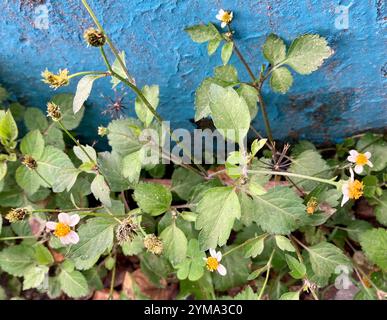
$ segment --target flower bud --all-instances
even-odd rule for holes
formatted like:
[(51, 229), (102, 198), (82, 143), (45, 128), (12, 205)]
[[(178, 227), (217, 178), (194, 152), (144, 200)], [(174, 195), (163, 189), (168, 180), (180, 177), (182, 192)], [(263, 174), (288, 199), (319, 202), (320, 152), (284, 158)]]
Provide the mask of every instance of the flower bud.
[(54, 103), (53, 102), (49, 102), (47, 105), (47, 116), (51, 118), (53, 121), (57, 121), (61, 120), (62, 116), (60, 109), (60, 107)]
[(84, 36), (85, 41), (87, 42), (89, 46), (98, 47), (100, 47), (104, 45), (106, 41), (106, 37), (104, 33), (102, 31), (92, 28), (90, 28), (85, 31), (83, 36)]
[(5, 217), (10, 223), (14, 223), (18, 221), (22, 221), (27, 214), (29, 213), (27, 209), (23, 208), (15, 208), (17, 209), (12, 209), (7, 213)]
[(49, 84), (51, 88), (56, 89), (60, 87), (67, 86), (69, 83), (69, 79), (68, 75), (69, 71), (67, 69), (61, 70), (60, 68), (58, 74), (55, 74), (51, 72), (46, 69), (43, 73), (42, 71), (43, 82)]
[(160, 238), (153, 234), (148, 234), (144, 239), (144, 245), (147, 250), (152, 253), (156, 255), (160, 255), (162, 253), (163, 249), (163, 243)]
[(106, 136), (108, 133), (108, 129), (106, 127), (100, 126), (98, 128), (98, 135), (102, 137)]
[(116, 237), (119, 244), (122, 245), (123, 243), (132, 241), (137, 234), (138, 227), (134, 220), (131, 217), (125, 218), (117, 228), (116, 233)]

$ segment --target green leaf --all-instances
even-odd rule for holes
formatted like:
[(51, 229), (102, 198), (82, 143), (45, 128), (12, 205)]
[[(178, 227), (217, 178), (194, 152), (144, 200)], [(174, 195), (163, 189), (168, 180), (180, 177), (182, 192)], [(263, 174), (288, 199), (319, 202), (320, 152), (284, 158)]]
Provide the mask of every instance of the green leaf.
[(200, 119), (205, 118), (209, 116), (211, 112), (210, 109), (210, 102), (208, 94), (210, 89), (210, 85), (215, 82), (212, 78), (208, 78), (203, 81), (197, 89), (195, 93), (195, 121), (199, 121)]
[(35, 250), (35, 258), (39, 265), (49, 265), (53, 263), (54, 263), (54, 259), (50, 251), (43, 245), (39, 243), (34, 246)]
[(172, 177), (172, 187), (171, 191), (175, 192), (180, 198), (184, 200), (188, 200), (191, 193), (194, 187), (200, 183), (204, 182), (203, 178), (199, 175), (191, 171), (181, 167), (173, 171)]
[(92, 192), (96, 199), (101, 201), (105, 206), (110, 207), (111, 207), (110, 190), (110, 189), (105, 180), (103, 176), (99, 174), (97, 174), (92, 182), (90, 187)]
[(297, 72), (301, 74), (309, 74), (316, 70), (321, 66), (325, 59), (329, 58), (333, 54), (333, 50), (328, 46), (326, 39), (317, 35), (309, 34), (305, 34), (295, 39), (292, 43), (288, 51), (285, 63), (293, 68)]
[[(303, 175), (312, 176), (322, 178), (328, 178), (332, 177), (332, 172), (326, 161), (322, 159), (321, 155), (316, 151), (312, 150), (308, 150), (303, 152), (293, 159), (289, 171), (290, 172)], [(310, 191), (316, 187), (320, 183), (300, 178), (293, 178), (292, 180), (300, 187), (306, 191)]]
[(289, 239), (285, 237), (280, 235), (276, 235), (275, 238), (276, 243), (279, 249), (280, 249), (283, 251), (295, 252), (295, 248), (294, 247)]
[(235, 296), (234, 296), (233, 300), (258, 300), (258, 294), (256, 293), (254, 293), (253, 288), (252, 290), (251, 286), (247, 286), (246, 288)]
[[(218, 80), (224, 82), (228, 84), (231, 84), (239, 82), (237, 69), (232, 65), (222, 65), (224, 66), (219, 66), (214, 68), (214, 79), (216, 84), (216, 80)], [(207, 78), (210, 79), (212, 78)]]
[(330, 277), (335, 271), (336, 267), (343, 265), (346, 266), (351, 267), (351, 263), (348, 257), (337, 247), (327, 242), (322, 242), (314, 246), (306, 248), (309, 256), (312, 269), (317, 277)]
[(287, 254), (285, 256), (288, 267), (289, 265), (290, 270), (289, 274), (294, 278), (297, 279), (301, 279), (305, 277), (306, 273), (306, 268), (304, 264), (295, 258)]
[(196, 25), (186, 28), (185, 30), (189, 35), (193, 41), (197, 43), (201, 43), (209, 41), (220, 37), (219, 31), (216, 28), (212, 23), (207, 24), (209, 25)]
[(164, 245), (164, 253), (173, 266), (175, 266), (179, 263), (185, 258), (187, 250), (187, 239), (184, 233), (176, 225), (174, 221), (171, 225), (164, 229), (160, 235)]
[(253, 87), (249, 85), (245, 84), (241, 84), (237, 91), (240, 96), (243, 97), (247, 104), (249, 109), (250, 114), (250, 118), (253, 119), (256, 117), (258, 110), (257, 104), (259, 100), (258, 97), (258, 91)]
[(123, 156), (132, 153), (141, 149), (143, 145), (140, 142), (138, 138), (138, 131), (142, 131), (141, 125), (139, 122), (133, 119), (121, 119), (117, 120), (114, 120), (109, 124), (108, 129), (108, 136), (109, 144), (113, 150)]
[(78, 230), (80, 241), (75, 245), (71, 246), (69, 253), (69, 257), (75, 260), (76, 267), (79, 269), (79, 264), (81, 264), (82, 260), (88, 260), (97, 259), (109, 248), (113, 245), (114, 228), (116, 221), (111, 218), (106, 218), (99, 217), (88, 219), (86, 224), (81, 225)]
[(287, 292), (281, 295), (280, 300), (299, 300), (299, 298), (300, 292), (298, 291), (294, 292)]
[(216, 128), (218, 129), (223, 136), (232, 141), (240, 143), (247, 134), (250, 124), (250, 113), (247, 104), (243, 98), (239, 96), (237, 92), (232, 87), (224, 88), (215, 84), (211, 84), (209, 93), (211, 114)]
[(71, 298), (80, 298), (86, 296), (89, 292), (88, 284), (86, 279), (81, 272), (77, 271), (67, 272), (66, 270), (62, 269), (61, 273), (59, 274), (58, 279), (61, 285), (62, 290)]
[(222, 42), (222, 38), (217, 38), (210, 40), (208, 43), (208, 55), (210, 56), (215, 53), (217, 49), (221, 43)]
[(386, 253), (387, 243), (387, 230), (382, 228), (377, 228), (379, 229), (374, 228), (365, 232), (361, 234), (360, 239), (360, 243), (363, 250), (366, 255), (371, 261), (379, 266), (383, 271), (387, 271), (387, 257)]
[(187, 279), (191, 281), (197, 281), (203, 276), (204, 272), (204, 267), (206, 263), (205, 260), (206, 256), (204, 252), (200, 250), (199, 246), (199, 242), (195, 239), (191, 239), (188, 244), (187, 254), (187, 258), (175, 267), (178, 269), (177, 274), (178, 279), (181, 280)]
[(97, 156), (96, 152), (94, 148), (88, 145), (82, 146), (83, 148), (83, 150), (79, 147), (78, 146), (74, 146), (73, 149), (74, 154), (83, 162), (81, 163), (90, 163), (90, 160), (89, 157), (85, 154), (84, 149), (86, 152), (92, 159), (95, 163), (97, 160)]
[(377, 221), (382, 224), (382, 225), (387, 226), (387, 191), (385, 190), (384, 189), (382, 196), (379, 198), (374, 198), (376, 205), (374, 208)]
[(44, 182), (36, 172), (25, 167), (25, 166), (21, 166), (17, 168), (15, 175), (15, 179), (18, 185), (30, 195), (35, 193), (39, 189), (41, 185), (46, 186), (45, 182)]
[(103, 152), (98, 154), (98, 159), (99, 167), (101, 171), (103, 176), (107, 179), (107, 182), (112, 192), (120, 192), (129, 189), (130, 185), (129, 181), (123, 176), (122, 171), (123, 166), (122, 163), (122, 158), (117, 152), (114, 151), (110, 152)]
[(121, 245), (124, 255), (128, 256), (137, 255), (142, 252), (144, 248), (143, 239), (141, 236), (136, 236), (132, 241), (128, 242), (126, 242)]
[(30, 266), (26, 271), (24, 275), (23, 288), (23, 290), (26, 290), (39, 287), (43, 282), (45, 277), (48, 273), (49, 269), (47, 266)]
[(52, 124), (44, 134), (45, 145), (49, 145), (55, 147), (58, 149), (63, 150), (65, 149), (65, 143), (63, 137), (63, 133), (60, 129), (53, 125)]
[(136, 188), (134, 192), (134, 197), (139, 207), (145, 212), (150, 214), (154, 216), (160, 215), (168, 210), (171, 204), (172, 200), (172, 195), (170, 191), (164, 186), (160, 184), (152, 183), (140, 183)]
[(346, 229), (348, 233), (348, 237), (352, 240), (358, 242), (360, 242), (360, 236), (366, 231), (372, 229), (372, 224), (366, 221), (362, 220), (352, 220), (348, 225)]
[(34, 251), (32, 247), (27, 245), (22, 244), (20, 245), (16, 245), (8, 247), (4, 249), (0, 252), (0, 268), (4, 271), (12, 275), (17, 276), (23, 276), (28, 269), (35, 264), (34, 259)]
[(15, 121), (10, 110), (7, 110), (5, 113), (2, 109), (2, 111), (0, 114), (0, 138), (9, 141), (13, 141), (17, 139), (18, 133), (18, 129)]
[(254, 220), (263, 230), (272, 234), (288, 234), (306, 223), (308, 218), (302, 200), (292, 189), (285, 187), (276, 187), (269, 190), (266, 194), (260, 195), (254, 195), (253, 198), (255, 205)]
[[(117, 74), (123, 78), (127, 79), (127, 75), (125, 71), (122, 67), (121, 64), (117, 58), (116, 58), (113, 63), (112, 66), (113, 71)], [(120, 82), (122, 81), (113, 76), (111, 80), (113, 90)], [(121, 51), (121, 53), (118, 53), (125, 67), (126, 67), (125, 51)], [(129, 75), (129, 77), (128, 79), (131, 84), (135, 83), (134, 79)]]
[(58, 94), (51, 99), (52, 102), (59, 106), (62, 114), (62, 118), (61, 120), (63, 124), (67, 130), (72, 130), (78, 127), (83, 117), (85, 108), (81, 108), (80, 111), (75, 114), (74, 115), (73, 108), (73, 104), (74, 96), (71, 94)]
[(244, 257), (246, 258), (250, 257), (254, 258), (261, 254), (263, 252), (264, 248), (264, 243), (266, 236), (267, 235), (263, 235), (259, 237), (258, 237), (251, 241), (247, 240), (250, 241), (245, 245), (244, 250), (245, 252)]
[(263, 54), (266, 60), (268, 60), (273, 67), (283, 61), (286, 57), (286, 46), (284, 42), (281, 38), (274, 34), (270, 34), (266, 39), (266, 40), (263, 46)]
[[(228, 255), (223, 257), (221, 264), (225, 267), (227, 271), (227, 275), (223, 276), (219, 275), (216, 271), (213, 274), (213, 278), (215, 289), (223, 291), (240, 286), (246, 284), (249, 273), (249, 267), (250, 259), (243, 258), (243, 252), (236, 250)], [(231, 250), (233, 247), (225, 247), (225, 251)]]
[(78, 113), (83, 106), (84, 103), (88, 98), (91, 92), (93, 84), (94, 81), (104, 76), (105, 75), (86, 75), (79, 80), (73, 102), (73, 110), (74, 114)]
[(7, 173), (7, 162), (5, 161), (0, 161), (0, 183), (3, 180)]
[(48, 127), (48, 122), (46, 117), (40, 109), (36, 108), (27, 108), (24, 114), (24, 122), (28, 130), (32, 131), (33, 130), (37, 130), (35, 129), (42, 131), (46, 130)]
[(130, 183), (138, 183), (141, 171), (142, 163), (144, 155), (144, 153), (143, 149), (140, 150), (125, 156), (122, 160), (122, 175), (129, 180)]
[[(141, 98), (137, 96), (135, 103), (135, 111), (138, 117), (144, 124), (147, 128), (150, 125), (154, 117), (153, 113), (151, 112)], [(141, 90), (146, 99), (149, 101), (154, 110), (158, 107), (159, 101), (159, 87), (158, 85), (154, 85), (150, 86), (146, 85)]]
[(232, 55), (234, 45), (233, 42), (229, 41), (231, 42), (227, 42), (223, 45), (221, 53), (221, 58), (224, 66), (225, 65), (229, 62), (229, 61)]
[(35, 131), (30, 131), (22, 140), (20, 145), (20, 149), (23, 154), (32, 156), (35, 159), (40, 159), (43, 153), (44, 149), (44, 140), (42, 135), (39, 130), (33, 130)]
[(281, 67), (279, 68), (274, 70), (272, 73), (270, 80), (270, 85), (273, 91), (278, 92), (283, 94), (287, 92), (289, 90), (293, 83), (293, 78), (289, 70), (285, 67)]
[(251, 145), (251, 156), (254, 157), (259, 151), (260, 150), (264, 147), (267, 141), (267, 139), (259, 139), (261, 140), (255, 139)]
[(205, 250), (226, 244), (231, 232), (235, 219), (240, 219), (240, 206), (238, 198), (232, 187), (217, 187), (206, 191), (203, 197), (198, 204), (196, 210), (199, 213), (195, 225), (196, 229), (201, 230), (199, 234), (199, 240), (201, 249)]

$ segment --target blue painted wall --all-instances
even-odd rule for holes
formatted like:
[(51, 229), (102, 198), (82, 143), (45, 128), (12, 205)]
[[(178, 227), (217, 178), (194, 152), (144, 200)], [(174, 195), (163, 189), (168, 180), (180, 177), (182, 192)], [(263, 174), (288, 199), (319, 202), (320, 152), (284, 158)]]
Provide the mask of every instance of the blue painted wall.
[[(127, 51), (128, 67), (140, 86), (147, 84), (159, 84), (161, 96), (160, 114), (173, 122), (171, 126), (192, 128), (194, 91), (204, 78), (211, 75), (212, 68), (220, 64), (219, 52), (213, 58), (206, 55), (206, 46), (192, 43), (183, 30), (187, 26), (202, 22), (215, 21), (215, 16), (219, 8), (233, 10), (235, 14), (234, 25), (239, 46), (255, 71), (263, 61), (260, 50), (267, 34), (271, 32), (277, 33), (287, 41), (303, 33), (318, 33), (326, 37), (336, 53), (320, 70), (309, 76), (296, 75), (294, 85), (286, 95), (272, 94), (268, 88), (264, 89), (275, 138), (295, 137), (311, 139), (320, 142), (335, 140), (363, 130), (381, 128), (386, 125), (387, 116), (386, 89), (386, 8), (384, 0), (354, 0), (350, 1), (328, 0), (207, 0), (90, 0), (90, 4), (119, 48)], [(40, 72), (47, 67), (51, 70), (67, 68), (72, 72), (101, 69), (103, 65), (98, 50), (86, 47), (82, 38), (83, 30), (93, 25), (79, 0), (2, 0), (0, 6), (0, 82), (28, 105), (44, 108), (53, 91), (40, 81)], [(100, 96), (114, 96), (108, 80), (101, 80), (95, 87), (86, 113), (82, 135), (88, 141), (94, 140), (97, 126), (108, 122), (109, 118), (100, 114), (108, 102)], [(340, 14), (334, 12), (339, 5), (349, 6), (349, 29), (342, 29)], [(74, 92), (76, 82), (71, 85), (56, 92)], [(133, 98), (129, 95), (126, 99), (129, 109), (133, 110)], [(48, 13), (48, 29), (44, 24), (43, 14), (46, 9)], [(262, 128), (262, 121), (258, 115), (255, 126)], [(242, 67), (234, 56), (230, 62)], [(248, 81), (247, 75), (241, 71), (242, 76)]]

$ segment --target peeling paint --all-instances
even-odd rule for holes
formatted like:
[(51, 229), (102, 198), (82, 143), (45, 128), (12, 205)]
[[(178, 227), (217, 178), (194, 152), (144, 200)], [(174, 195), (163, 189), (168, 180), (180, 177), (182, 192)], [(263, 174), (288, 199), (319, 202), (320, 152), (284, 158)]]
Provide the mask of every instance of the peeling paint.
[[(309, 76), (295, 75), (294, 85), (286, 96), (272, 93), (265, 84), (264, 91), (275, 136), (279, 138), (294, 137), (322, 142), (336, 140), (365, 129), (376, 129), (385, 127), (387, 122), (386, 79), (386, 61), (385, 2), (378, 0), (357, 1), (321, 0), (267, 0), (263, 1), (245, 0), (132, 0), (89, 0), (91, 5), (120, 50), (125, 50), (128, 58), (128, 67), (140, 86), (147, 84), (160, 84), (160, 112), (164, 118), (171, 120), (173, 127), (195, 127), (190, 121), (194, 113), (194, 91), (204, 78), (210, 76), (214, 67), (221, 64), (219, 52), (209, 58), (206, 53), (206, 46), (192, 43), (183, 30), (187, 26), (201, 22), (214, 21), (219, 8), (229, 9), (235, 12), (234, 26), (237, 31), (236, 36), (240, 48), (255, 72), (264, 61), (260, 49), (268, 33), (276, 32), (288, 43), (300, 33), (318, 33), (326, 37), (336, 53), (319, 71)], [(83, 30), (93, 24), (79, 0), (4, 0), (0, 4), (3, 19), (0, 20), (0, 35), (2, 40), (0, 54), (0, 81), (27, 105), (43, 108), (51, 95), (55, 94), (40, 81), (40, 72), (47, 67), (52, 70), (67, 68), (72, 72), (101, 69), (104, 65), (97, 50), (85, 47), (82, 36)], [(101, 114), (107, 103), (100, 95), (113, 96), (109, 81), (101, 80), (96, 83), (88, 105), (84, 122), (85, 126), (81, 134), (85, 142), (96, 139), (96, 126), (108, 123), (109, 117)], [(340, 5), (347, 6), (352, 2), (349, 11), (348, 29), (342, 30), (335, 27), (335, 8)], [(34, 27), (35, 7), (47, 4), (49, 19), (49, 29)], [(237, 65), (241, 78), (247, 81), (248, 76), (234, 56), (230, 62)], [(259, 130), (263, 131), (262, 119), (259, 114), (254, 123)], [(74, 92), (76, 85), (74, 80), (70, 86), (57, 92)], [(132, 103), (128, 111), (129, 116), (134, 114)], [(133, 95), (129, 95), (126, 101), (133, 100)]]

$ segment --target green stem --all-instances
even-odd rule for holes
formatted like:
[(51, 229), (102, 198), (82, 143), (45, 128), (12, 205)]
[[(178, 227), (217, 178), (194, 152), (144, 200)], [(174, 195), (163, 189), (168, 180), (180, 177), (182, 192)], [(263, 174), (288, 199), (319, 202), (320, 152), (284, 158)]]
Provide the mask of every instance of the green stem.
[(36, 213), (40, 212), (47, 213), (56, 213), (67, 212), (86, 211), (92, 211), (105, 208), (102, 206), (97, 206), (99, 207), (89, 208), (81, 208), (63, 209), (35, 209), (30, 212)]
[(112, 300), (113, 299), (114, 287), (116, 275), (116, 267), (117, 263), (116, 260), (116, 256), (114, 257), (115, 261), (114, 265), (113, 267), (111, 281), (109, 293), (108, 300)]
[(103, 75), (101, 74), (109, 75), (105, 72), (107, 71), (86, 71), (82, 72), (79, 72), (72, 74), (68, 77), (69, 79), (80, 76), (89, 75)]
[(61, 127), (63, 130), (70, 138), (82, 151), (94, 165), (98, 165), (97, 164), (88, 153), (84, 147), (80, 144), (70, 132), (66, 129), (61, 120), (57, 121), (57, 122)]
[(338, 187), (339, 183), (331, 180), (309, 176), (298, 174), (287, 172), (276, 171), (262, 170), (251, 170), (247, 171), (250, 173), (267, 174), (275, 175), (279, 176), (292, 177), (298, 178), (315, 181), (332, 185), (336, 187)]
[(275, 248), (272, 252), (268, 262), (267, 265), (266, 275), (265, 280), (258, 296), (258, 300), (261, 300), (263, 294), (267, 284), (270, 272), (271, 266), (271, 262), (275, 252)]
[(33, 236), (15, 236), (13, 237), (4, 237), (0, 238), (0, 241), (14, 240), (25, 239), (34, 239), (37, 237)]
[(228, 255), (234, 251), (239, 249), (243, 247), (251, 242), (256, 240), (260, 238), (266, 239), (265, 238), (269, 235), (267, 234), (263, 234), (247, 240), (241, 244), (225, 252), (222, 256), (224, 257)]

